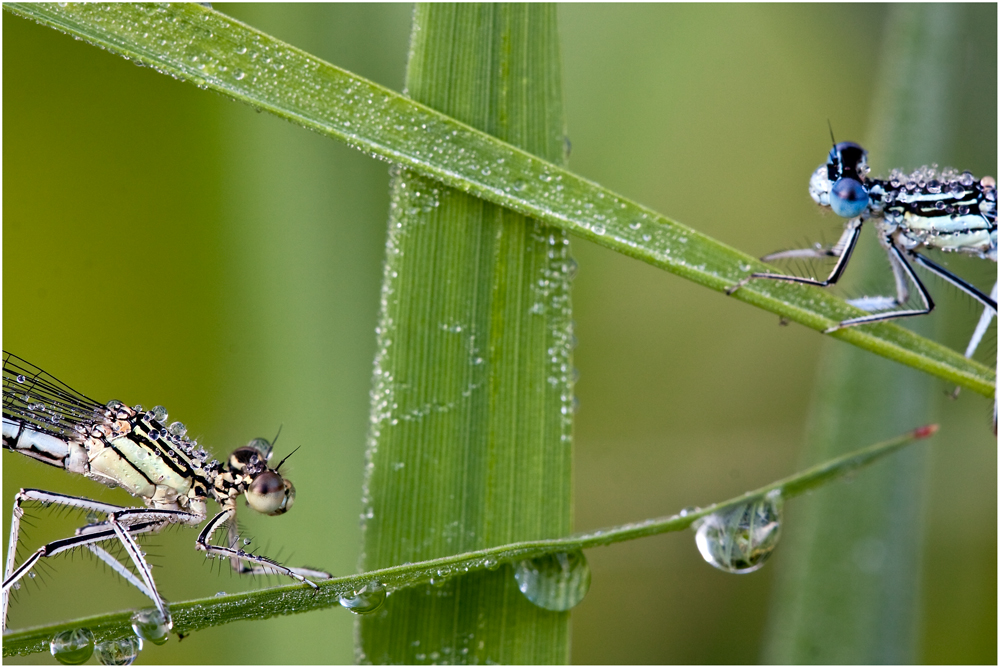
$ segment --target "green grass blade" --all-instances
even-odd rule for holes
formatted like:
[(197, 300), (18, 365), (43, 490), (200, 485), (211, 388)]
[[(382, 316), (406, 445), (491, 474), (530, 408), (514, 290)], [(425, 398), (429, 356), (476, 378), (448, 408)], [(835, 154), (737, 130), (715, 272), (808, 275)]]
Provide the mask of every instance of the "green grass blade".
[[(394, 181), (378, 341), (365, 489), (363, 570), (372, 570), (516, 541), (561, 536), (571, 529), (571, 261), (566, 233), (405, 170), (400, 170)], [(421, 4), (415, 12), (406, 86), (412, 97), (550, 160), (559, 161), (564, 151), (561, 75), (554, 5)], [(567, 663), (569, 656), (569, 615), (536, 608), (520, 594), (508, 566), (400, 592), (388, 600), (383, 612), (359, 620), (359, 659), (376, 663)]]
[[(549, 554), (597, 547), (659, 534), (686, 530), (699, 519), (729, 506), (745, 503), (777, 491), (786, 500), (853, 474), (916, 441), (934, 435), (937, 426), (931, 425), (847, 454), (734, 498), (693, 511), (555, 539), (521, 542), (404, 565), (398, 565), (367, 573), (337, 578), (321, 583), (318, 595), (299, 585), (290, 585), (226, 596), (220, 596), (170, 604), (176, 632), (187, 633), (229, 622), (297, 613), (336, 606), (340, 597), (359, 589), (372, 580), (380, 581), (388, 590), (397, 592), (389, 601), (404, 595), (401, 589), (420, 586), (434, 579), (466, 577), (471, 573), (490, 573), (501, 565)], [(131, 633), (130, 618), (132, 610), (113, 613), (9, 632), (4, 636), (3, 656), (23, 655), (48, 651), (48, 640), (61, 631), (84, 627), (90, 629), (99, 641), (125, 636)], [(514, 580), (504, 568), (505, 577)]]
[[(765, 268), (758, 260), (673, 221), (574, 174), (398, 94), (335, 67), (256, 30), (198, 5), (107, 5), (7, 3), (5, 9), (63, 31), (168, 74), (221, 93), (401, 165), (439, 182), (558, 227), (721, 292), (750, 272)], [(991, 397), (994, 391), (995, 371), (896, 325), (883, 323), (836, 331), (831, 336)], [(812, 287), (759, 280), (738, 291), (733, 297), (821, 331), (840, 319), (863, 314), (831, 294)]]
[[(790, 528), (785, 577), (779, 582), (764, 654), (765, 661), (774, 663), (865, 664), (904, 664), (920, 662), (919, 643), (921, 568), (930, 462), (925, 451), (915, 449), (848, 488), (826, 489), (807, 500), (797, 525)], [(920, 165), (947, 154), (950, 123), (948, 85), (960, 76), (964, 48), (960, 5), (897, 5), (888, 17), (879, 78), (881, 83), (872, 118), (874, 128), (865, 144), (892, 165)], [(843, 347), (826, 347), (817, 378), (806, 457), (813, 460), (834, 456), (861, 438), (897, 431), (903, 424), (934, 419), (934, 405), (941, 388), (925, 376)], [(859, 280), (870, 280), (885, 268), (881, 250), (873, 244), (855, 259)], [(918, 331), (927, 331), (930, 322), (914, 323)], [(988, 429), (988, 416), (982, 415), (982, 430)]]

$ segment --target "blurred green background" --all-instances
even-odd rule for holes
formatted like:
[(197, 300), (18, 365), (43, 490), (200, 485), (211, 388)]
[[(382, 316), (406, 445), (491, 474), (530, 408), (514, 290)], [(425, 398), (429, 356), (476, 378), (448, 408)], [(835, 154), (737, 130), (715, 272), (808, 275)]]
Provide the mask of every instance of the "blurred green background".
[[(295, 510), (281, 518), (240, 517), (264, 554), (342, 574), (354, 571), (359, 549), (360, 490), (388, 198), (388, 167), (344, 146), (10, 15), (3, 15), (3, 346), (97, 399), (164, 405), (218, 456), (256, 436), (271, 437), (283, 424), (278, 454), (303, 446), (287, 466), (299, 492)], [(829, 149), (827, 118), (841, 140), (866, 141), (880, 43), (892, 26), (885, 6), (565, 5), (559, 7), (572, 170), (753, 255), (838, 235), (840, 220), (820, 213), (806, 194), (807, 179)], [(579, 411), (575, 430), (576, 528), (582, 530), (670, 513), (732, 496), (795, 471), (822, 337), (797, 325), (778, 328), (776, 317), (588, 243), (574, 239)], [(764, 570), (749, 576), (728, 576), (702, 563), (690, 534), (672, 534), (588, 551), (594, 581), (589, 595), (573, 612), (573, 661), (580, 663), (754, 663), (759, 656), (773, 575), (784, 567), (780, 548)], [(996, 663), (997, 444), (989, 431), (990, 401), (966, 391), (939, 408), (942, 434), (928, 445), (933, 460), (926, 530), (922, 661)], [(217, 9), (378, 83), (402, 90), (411, 5), (215, 5)], [(352, 616), (340, 609), (221, 627), (143, 651), (140, 663), (343, 663), (352, 661)], [(996, 174), (996, 4), (964, 8), (964, 70), (950, 90), (958, 123), (951, 152), (925, 160)], [(20, 591), (9, 620), (13, 628), (148, 604), (142, 596), (87, 558), (54, 558), (53, 568)], [(181, 600), (254, 586), (194, 553), (194, 531), (178, 529), (152, 539), (157, 581), (167, 599)], [(27, 485), (127, 504), (128, 496), (13, 455), (3, 454), (4, 536), (15, 489)], [(939, 281), (930, 285), (941, 307), (934, 315), (945, 343), (961, 350), (979, 315), (973, 303)], [(32, 547), (73, 529), (73, 519), (47, 516), (28, 536)], [(967, 277), (988, 288), (997, 268), (990, 262), (955, 263)], [(997, 342), (992, 328), (981, 358), (992, 364)], [(895, 167), (870, 156), (876, 174)], [(786, 530), (795, 532), (793, 501)]]

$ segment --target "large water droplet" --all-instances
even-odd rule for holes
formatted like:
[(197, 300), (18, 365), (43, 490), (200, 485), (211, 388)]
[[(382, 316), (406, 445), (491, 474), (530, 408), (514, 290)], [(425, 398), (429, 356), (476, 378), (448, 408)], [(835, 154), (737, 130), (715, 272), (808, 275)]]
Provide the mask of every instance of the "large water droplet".
[(174, 436), (181, 438), (186, 435), (187, 430), (185, 425), (183, 423), (175, 421), (168, 426), (168, 431)]
[(352, 612), (356, 614), (368, 614), (376, 611), (384, 603), (386, 596), (386, 591), (384, 586), (380, 583), (376, 581), (370, 581), (363, 588), (354, 591), (351, 596), (344, 596), (339, 599), (340, 605)]
[(751, 502), (722, 509), (696, 522), (696, 544), (703, 558), (714, 567), (727, 572), (737, 574), (749, 573), (761, 568), (773, 551), (779, 539), (782, 501), (779, 492), (775, 491)]
[(152, 407), (151, 411), (153, 415), (153, 419), (161, 423), (161, 424), (165, 422), (168, 416), (168, 411), (161, 405)]
[(131, 665), (137, 657), (142, 648), (142, 639), (134, 636), (127, 637), (110, 640), (97, 644), (94, 650), (94, 655), (101, 664), (117, 666)]
[(135, 612), (131, 618), (131, 624), (133, 629), (137, 636), (158, 645), (164, 644), (169, 638), (169, 627), (162, 613), (156, 607)]
[(92, 655), (94, 650), (94, 638), (92, 632), (85, 628), (79, 628), (58, 633), (50, 642), (50, 653), (61, 663), (68, 665), (76, 665), (85, 663)]
[(591, 581), (591, 573), (585, 557), (581, 551), (569, 553), (561, 552), (519, 562), (516, 567), (514, 575), (520, 591), (534, 604), (545, 609), (556, 611), (563, 611), (571, 609), (583, 599), (589, 589)]

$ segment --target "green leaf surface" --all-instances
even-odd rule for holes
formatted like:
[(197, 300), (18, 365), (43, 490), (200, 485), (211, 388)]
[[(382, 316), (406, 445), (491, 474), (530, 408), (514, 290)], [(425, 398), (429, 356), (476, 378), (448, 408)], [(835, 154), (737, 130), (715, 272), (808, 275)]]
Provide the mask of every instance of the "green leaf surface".
[[(564, 536), (571, 528), (572, 496), (571, 461), (571, 314), (569, 296), (572, 265), (566, 233), (401, 168), (394, 178), (376, 359), (364, 499), (362, 569), (367, 571), (511, 542)], [(420, 4), (415, 11), (406, 85), (411, 97), (523, 148), (557, 162), (564, 153), (561, 72), (554, 5)], [(359, 660), (377, 663), (567, 663), (569, 658), (569, 614), (544, 611), (523, 598), (507, 566), (401, 592), (389, 600), (382, 610), (359, 621)]]
[[(552, 164), (410, 99), (344, 71), (212, 10), (196, 5), (101, 5), (8, 3), (6, 9), (81, 38), (167, 74), (219, 92), (403, 166), (432, 179), (585, 238), (721, 292), (749, 273), (765, 269), (759, 261)], [(884, 323), (840, 330), (830, 335), (988, 396), (994, 393), (995, 371), (894, 324)], [(844, 318), (863, 314), (840, 299), (815, 287), (756, 280), (732, 296), (820, 331)]]
[[(916, 441), (933, 435), (937, 429), (931, 425), (844, 455), (726, 501), (664, 517), (554, 539), (527, 541), (386, 568), (357, 575), (336, 578), (320, 583), (318, 593), (298, 584), (170, 604), (175, 633), (185, 634), (220, 624), (249, 619), (260, 619), (337, 606), (341, 596), (348, 596), (375, 580), (392, 592), (387, 603), (405, 595), (403, 590), (436, 581), (467, 578), (472, 573), (499, 574), (513, 582), (509, 569), (514, 562), (550, 554), (592, 548), (664, 533), (683, 531), (702, 518), (729, 507), (750, 502), (778, 491), (784, 501), (851, 475)], [(130, 635), (130, 610), (9, 632), (4, 635), (3, 656), (11, 656), (47, 652), (49, 640), (58, 632), (78, 628), (90, 628), (98, 642)]]

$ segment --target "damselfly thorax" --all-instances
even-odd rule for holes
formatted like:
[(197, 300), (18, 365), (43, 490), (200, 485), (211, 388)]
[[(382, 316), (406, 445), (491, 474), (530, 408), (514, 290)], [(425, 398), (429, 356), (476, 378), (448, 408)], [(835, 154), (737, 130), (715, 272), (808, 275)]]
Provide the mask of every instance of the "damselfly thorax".
[[(35, 489), (22, 489), (16, 494), (3, 582), (2, 614), (5, 629), (10, 590), (43, 558), (77, 548), (86, 548), (153, 600), (167, 628), (172, 627), (169, 610), (157, 590), (136, 537), (158, 531), (171, 524), (198, 526), (208, 518), (207, 500), (215, 500), (222, 508), (199, 533), (195, 549), (230, 560), (234, 569), (241, 573), (282, 574), (315, 588), (310, 579), (330, 578), (324, 571), (286, 567), (269, 558), (247, 552), (237, 546), (236, 501), (244, 495), (250, 508), (268, 515), (281, 515), (291, 508), (295, 495), (294, 486), (279, 473), (280, 465), (272, 469), (267, 465), (273, 446), (263, 438), (233, 451), (225, 464), (212, 459), (204, 449), (188, 438), (183, 423), (166, 423), (167, 411), (159, 406), (147, 411), (115, 400), (104, 405), (76, 391), (17, 356), (3, 352), (3, 447), (111, 487), (118, 487), (143, 500), (144, 507), (126, 507)], [(44, 545), (15, 568), (20, 523), (26, 502), (61, 505), (107, 518), (79, 528), (73, 536)], [(100, 546), (105, 541), (119, 541), (134, 567), (138, 577)], [(223, 527), (228, 533), (227, 546), (211, 545), (212, 536)]]
[[(846, 327), (929, 313), (934, 307), (933, 299), (911, 266), (911, 261), (950, 283), (979, 302), (984, 310), (966, 350), (966, 356), (971, 358), (996, 312), (997, 284), (989, 295), (919, 252), (927, 248), (997, 261), (996, 180), (989, 176), (977, 179), (971, 173), (925, 166), (909, 174), (895, 169), (886, 180), (870, 178), (866, 151), (856, 143), (843, 142), (833, 145), (826, 162), (815, 170), (809, 182), (809, 192), (814, 201), (847, 220), (841, 238), (832, 246), (781, 251), (762, 257), (764, 261), (792, 259), (834, 258), (834, 267), (826, 279), (761, 272), (748, 276), (726, 291), (731, 294), (750, 281), (759, 278), (801, 283), (825, 287), (837, 283), (847, 266), (859, 237), (863, 221), (872, 220), (881, 244), (886, 251), (895, 281), (895, 296), (862, 297), (848, 302), (872, 314), (842, 321), (827, 329), (827, 333)], [(907, 307), (911, 286), (922, 303), (915, 308)]]

